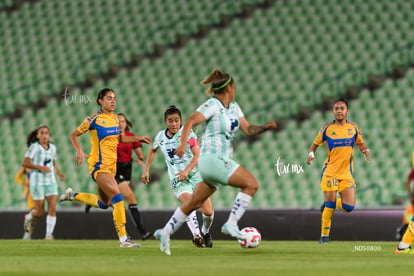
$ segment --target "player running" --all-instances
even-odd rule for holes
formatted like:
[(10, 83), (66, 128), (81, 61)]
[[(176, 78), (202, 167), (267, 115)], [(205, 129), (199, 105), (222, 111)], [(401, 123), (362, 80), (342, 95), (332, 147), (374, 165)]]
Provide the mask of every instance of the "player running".
[(141, 142), (150, 143), (152, 139), (142, 136), (128, 136), (120, 134), (119, 122), (118, 115), (113, 113), (116, 105), (116, 97), (114, 91), (108, 88), (104, 88), (98, 93), (97, 102), (100, 107), (99, 111), (86, 118), (76, 130), (70, 135), (70, 139), (74, 148), (76, 149), (76, 158), (75, 162), (79, 166), (83, 165), (84, 158), (88, 157), (83, 151), (79, 143), (78, 137), (83, 134), (89, 131), (91, 140), (91, 151), (88, 159), (89, 169), (89, 173), (98, 186), (98, 195), (83, 193), (73, 193), (71, 189), (67, 189), (60, 197), (60, 201), (75, 199), (95, 207), (108, 208), (111, 204), (113, 207), (113, 218), (116, 232), (119, 238), (120, 243), (120, 247), (139, 247), (140, 244), (132, 242), (129, 238), (126, 231), (126, 216), (124, 206), (124, 200), (119, 188), (115, 179), (115, 175), (117, 159), (117, 150), (119, 142), (126, 143)]
[(50, 142), (50, 133), (49, 129), (46, 125), (42, 125), (34, 130), (28, 135), (27, 140), (28, 149), (25, 155), (22, 166), (26, 169), (31, 169), (29, 182), (30, 190), (34, 204), (34, 208), (25, 216), (24, 223), (24, 234), (23, 239), (30, 239), (37, 221), (44, 213), (44, 201), (46, 197), (48, 205), (48, 211), (46, 219), (46, 232), (45, 239), (50, 240), (54, 239), (53, 234), (56, 223), (56, 209), (58, 190), (55, 174), (58, 175), (60, 180), (64, 180), (65, 176), (58, 168), (55, 161), (57, 160), (56, 146)]
[[(359, 127), (356, 123), (347, 121), (347, 116), (349, 112), (348, 102), (342, 98), (335, 101), (333, 108), (333, 113), (335, 120), (322, 127), (311, 146), (307, 161), (308, 166), (315, 158), (314, 153), (319, 146), (326, 142), (328, 152), (328, 156), (324, 164), (321, 174), (320, 186), (324, 195), (324, 204), (322, 208), (322, 218), (320, 242), (322, 244), (329, 243), (329, 237), (333, 213), (336, 208), (346, 213), (350, 212), (354, 209), (355, 203), (355, 181), (353, 177), (353, 167), (354, 145), (356, 145), (365, 156), (367, 162), (369, 159), (369, 150), (364, 143)], [(341, 198), (336, 197), (339, 191)]]
[(234, 98), (236, 92), (233, 78), (228, 74), (216, 69), (200, 83), (205, 84), (212, 83), (206, 93), (212, 96), (198, 108), (196, 112), (192, 114), (182, 129), (180, 146), (174, 151), (180, 158), (184, 156), (192, 128), (204, 122), (201, 152), (199, 159), (199, 169), (203, 182), (198, 183), (189, 201), (187, 201), (178, 208), (163, 229), (158, 229), (153, 235), (160, 240), (160, 250), (170, 256), (170, 236), (184, 223), (191, 212), (195, 210), (222, 185), (228, 185), (241, 189), (236, 198), (227, 221), (222, 227), (221, 232), (237, 239), (245, 239), (238, 226), (238, 222), (246, 210), (252, 198), (260, 186), (251, 174), (232, 159), (233, 149), (232, 143), (235, 132), (240, 128), (244, 134), (251, 136), (259, 134), (276, 127), (275, 122), (269, 122), (263, 126), (256, 126), (250, 125)]
[[(182, 159), (175, 154), (175, 150), (180, 144), (180, 140), (183, 129), (181, 125), (182, 119), (180, 110), (174, 106), (170, 106), (164, 113), (164, 118), (167, 128), (161, 131), (156, 135), (153, 145), (149, 151), (146, 163), (141, 178), (143, 182), (147, 185), (149, 184), (149, 170), (157, 152), (160, 148), (167, 165), (171, 189), (177, 199), (183, 204), (189, 199), (197, 183), (202, 181), (197, 165), (200, 150), (197, 138), (193, 131), (190, 132), (188, 143), (188, 147)], [(201, 231), (202, 237), (200, 235), (200, 231), (195, 209), (187, 218), (186, 223), (193, 235), (193, 243), (198, 247), (212, 247), (212, 239), (209, 231), (213, 221), (214, 214), (211, 199), (207, 198), (202, 204), (200, 208), (203, 216), (203, 223)]]

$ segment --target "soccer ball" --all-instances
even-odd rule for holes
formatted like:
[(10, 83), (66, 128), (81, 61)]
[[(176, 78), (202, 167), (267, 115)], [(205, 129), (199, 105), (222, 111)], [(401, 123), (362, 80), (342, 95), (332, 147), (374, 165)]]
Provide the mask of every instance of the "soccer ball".
[(261, 235), (259, 231), (256, 228), (252, 227), (246, 227), (241, 230), (241, 232), (246, 238), (246, 240), (241, 240), (239, 239), (238, 241), (242, 248), (254, 248), (258, 247), (261, 241)]

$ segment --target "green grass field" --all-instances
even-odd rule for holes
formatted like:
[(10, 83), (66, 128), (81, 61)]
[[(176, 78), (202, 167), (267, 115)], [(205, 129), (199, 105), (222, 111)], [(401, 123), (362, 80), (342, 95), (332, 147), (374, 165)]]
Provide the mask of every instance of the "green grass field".
[(302, 241), (263, 241), (257, 249), (242, 249), (236, 241), (214, 241), (214, 248), (210, 249), (195, 248), (190, 241), (178, 240), (172, 240), (171, 249), (173, 255), (167, 256), (160, 252), (158, 241), (144, 241), (141, 248), (119, 248), (117, 240), (56, 240), (52, 241), (38, 240), (25, 241), (21, 240), (0, 240), (0, 275), (181, 275), (238, 275), (384, 275), (408, 275), (412, 270), (414, 256), (393, 255), (396, 242), (333, 242), (328, 245), (320, 245), (316, 242)]

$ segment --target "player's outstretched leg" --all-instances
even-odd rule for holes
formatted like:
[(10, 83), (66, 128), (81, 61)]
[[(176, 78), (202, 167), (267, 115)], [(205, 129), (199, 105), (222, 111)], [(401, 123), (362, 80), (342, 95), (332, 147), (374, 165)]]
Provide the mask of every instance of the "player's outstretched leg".
[(402, 238), (402, 240), (397, 247), (395, 251), (395, 254), (413, 254), (414, 256), (414, 251), (411, 246), (411, 245), (414, 240), (414, 217), (413, 217), (406, 230)]

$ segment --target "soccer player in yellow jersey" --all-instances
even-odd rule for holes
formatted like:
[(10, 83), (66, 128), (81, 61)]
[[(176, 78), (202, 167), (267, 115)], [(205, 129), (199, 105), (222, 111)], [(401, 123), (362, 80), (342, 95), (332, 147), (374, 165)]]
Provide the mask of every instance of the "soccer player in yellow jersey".
[(23, 198), (26, 200), (28, 209), (31, 210), (35, 207), (32, 196), (30, 192), (29, 180), (30, 178), (30, 169), (22, 168), (21, 168), (15, 177), (16, 182), (24, 187)]
[[(353, 166), (354, 146), (356, 145), (365, 156), (367, 162), (369, 159), (369, 150), (364, 143), (360, 130), (357, 124), (346, 120), (349, 112), (348, 102), (342, 98), (335, 101), (333, 108), (333, 113), (335, 120), (322, 127), (311, 146), (307, 161), (309, 165), (315, 158), (314, 153), (319, 146), (326, 142), (328, 154), (321, 173), (321, 180), (320, 184), (324, 197), (324, 207), (322, 213), (321, 233), (320, 244), (328, 243), (333, 213), (336, 207), (344, 212), (349, 213), (354, 209), (355, 203), (355, 182), (353, 176)], [(337, 192), (339, 192), (341, 198), (337, 198)]]
[(403, 222), (405, 230), (404, 231), (400, 242), (395, 251), (395, 254), (414, 254), (414, 250), (412, 250), (411, 245), (414, 240), (414, 218), (413, 214), (414, 202), (414, 194), (411, 188), (411, 183), (414, 179), (414, 167), (410, 172), (406, 184), (406, 188), (408, 193), (410, 197), (410, 203), (405, 210), (404, 215)]
[[(113, 207), (113, 217), (115, 226), (120, 242), (120, 247), (139, 247), (140, 245), (131, 241), (128, 237), (125, 227), (126, 219), (123, 196), (115, 179), (116, 166), (117, 162), (117, 148), (119, 142), (126, 143), (139, 142), (150, 143), (152, 139), (142, 136), (126, 136), (120, 134), (119, 122), (118, 115), (113, 113), (116, 105), (116, 99), (115, 94), (112, 89), (106, 88), (99, 92), (97, 100), (100, 110), (84, 120), (80, 126), (71, 134), (70, 139), (76, 151), (76, 164), (81, 167), (85, 157), (88, 157), (89, 172), (93, 180), (97, 183), (98, 189), (98, 196), (86, 193), (73, 193), (70, 188), (66, 190), (59, 200), (71, 200), (75, 199), (95, 207), (107, 208), (111, 203)], [(89, 157), (83, 152), (77, 138), (89, 130), (92, 148)]]

